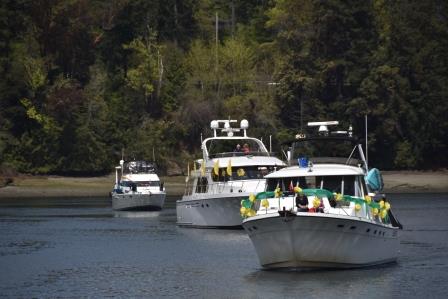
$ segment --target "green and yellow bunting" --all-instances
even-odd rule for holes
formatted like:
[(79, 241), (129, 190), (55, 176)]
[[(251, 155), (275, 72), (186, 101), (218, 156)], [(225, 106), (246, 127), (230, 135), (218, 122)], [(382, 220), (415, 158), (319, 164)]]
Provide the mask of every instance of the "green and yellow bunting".
[[(363, 198), (353, 196), (345, 195), (338, 193), (333, 193), (325, 189), (302, 189), (298, 186), (294, 187), (294, 193), (304, 194), (307, 196), (315, 196), (313, 203), (313, 207), (319, 207), (323, 197), (327, 197), (329, 199), (335, 199), (336, 201), (355, 202), (355, 211), (360, 212), (363, 206), (370, 207), (371, 214), (375, 217), (379, 216), (383, 220), (388, 220), (388, 211), (391, 207), (390, 203), (384, 201), (376, 202), (369, 196), (367, 195)], [(249, 198), (241, 200), (241, 206), (240, 213), (243, 218), (251, 217), (256, 215), (254, 208), (256, 201), (261, 201), (261, 206), (267, 209), (269, 206), (268, 198), (278, 198), (283, 196), (283, 193), (278, 186), (274, 191), (270, 191), (260, 192), (256, 194), (250, 194)]]

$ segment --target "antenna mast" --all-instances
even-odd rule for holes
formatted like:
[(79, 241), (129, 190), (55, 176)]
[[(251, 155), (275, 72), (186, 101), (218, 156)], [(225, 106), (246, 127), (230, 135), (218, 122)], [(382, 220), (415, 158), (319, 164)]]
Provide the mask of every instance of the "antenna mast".
[(368, 170), (368, 124), (367, 113), (365, 116), (365, 142), (366, 154), (365, 152), (366, 156), (366, 165)]

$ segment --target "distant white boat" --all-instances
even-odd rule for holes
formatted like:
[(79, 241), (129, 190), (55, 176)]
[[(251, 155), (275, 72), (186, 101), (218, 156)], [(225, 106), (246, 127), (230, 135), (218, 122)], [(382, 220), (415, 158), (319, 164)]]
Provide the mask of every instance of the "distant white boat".
[[(261, 265), (266, 268), (345, 268), (375, 265), (396, 261), (399, 253), (399, 230), (401, 226), (390, 210), (390, 204), (378, 194), (371, 193), (383, 188), (378, 170), (368, 171), (361, 145), (357, 144), (350, 130), (345, 132), (329, 132), (327, 126), (338, 122), (319, 122), (319, 134), (313, 135), (298, 134), (292, 143), (290, 152), (291, 160), (290, 166), (266, 176), (267, 187), (265, 192), (252, 195), (243, 201), (241, 211), (244, 217), (243, 226), (254, 246)], [(348, 149), (347, 158), (337, 158), (338, 154)], [(359, 159), (353, 159), (357, 151)], [(337, 154), (329, 158), (328, 153)], [(364, 177), (369, 177), (367, 184)]]
[[(240, 201), (252, 193), (263, 191), (265, 187), (264, 176), (285, 166), (284, 162), (270, 154), (263, 143), (258, 139), (247, 136), (248, 120), (242, 120), (239, 128), (232, 128), (231, 124), (238, 121), (234, 120), (213, 120), (211, 126), (215, 136), (205, 139), (202, 143), (203, 158), (195, 161), (194, 167), (187, 177), (185, 193), (181, 200), (176, 201), (177, 224), (181, 226), (200, 227), (218, 227), (222, 228), (241, 227), (242, 221), (240, 214)], [(224, 136), (218, 136), (218, 132), (223, 132)]]
[(154, 165), (145, 161), (133, 161), (125, 162), (121, 159), (120, 164), (121, 165), (116, 167), (116, 180), (114, 188), (111, 194), (112, 198), (112, 206), (114, 210), (124, 211), (137, 210), (158, 210), (162, 209), (166, 196), (166, 192), (164, 187), (155, 171)]

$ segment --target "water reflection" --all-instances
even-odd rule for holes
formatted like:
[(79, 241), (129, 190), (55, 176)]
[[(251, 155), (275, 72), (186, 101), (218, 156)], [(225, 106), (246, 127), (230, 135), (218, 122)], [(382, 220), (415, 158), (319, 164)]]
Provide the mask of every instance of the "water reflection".
[(267, 271), (261, 268), (255, 251), (248, 237), (243, 230), (227, 230), (183, 228), (176, 225), (175, 201), (169, 200), (162, 211), (144, 212), (114, 212), (108, 199), (72, 199), (68, 202), (63, 199), (47, 199), (43, 202), (34, 200), (19, 202), (0, 203), (0, 295), (7, 297), (103, 297), (248, 298), (419, 298), (425, 297), (444, 298), (448, 290), (448, 240), (445, 235), (448, 228), (448, 195), (401, 195), (388, 197), (405, 228), (401, 233), (400, 255), (398, 263), (380, 267), (346, 270)]
[[(340, 270), (315, 270), (311, 269), (281, 270), (258, 270), (244, 276), (245, 283), (249, 294), (255, 292), (262, 293), (271, 298), (275, 298), (276, 293), (280, 291), (280, 295), (288, 297), (323, 298), (338, 298), (345, 297), (348, 293), (353, 298), (378, 298), (378, 288), (381, 288), (381, 297), (387, 297), (394, 293), (393, 282), (392, 277), (395, 270), (396, 263), (385, 266), (371, 268)], [(276, 285), (275, 292), (272, 292), (272, 285)]]
[(155, 218), (160, 216), (161, 212), (162, 211), (114, 211), (114, 217), (119, 218)]

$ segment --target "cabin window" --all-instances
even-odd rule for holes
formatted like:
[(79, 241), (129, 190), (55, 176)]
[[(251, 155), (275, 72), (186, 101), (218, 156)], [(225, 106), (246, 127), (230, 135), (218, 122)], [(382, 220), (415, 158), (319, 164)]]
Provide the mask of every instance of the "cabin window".
[(363, 194), (358, 191), (359, 185), (356, 189), (358, 193), (355, 192), (355, 184), (357, 176), (308, 176), (304, 177), (296, 177), (276, 178), (272, 178), (267, 180), (267, 191), (274, 191), (277, 187), (280, 187), (282, 191), (288, 191), (291, 184), (293, 187), (298, 186), (302, 188), (311, 189), (317, 188), (318, 189), (326, 189), (332, 192), (341, 193), (343, 187), (343, 194), (352, 195)]
[(293, 187), (298, 186), (302, 188), (308, 188), (307, 185), (307, 181), (306, 183), (305, 177), (287, 177), (285, 178), (278, 178), (268, 179), (267, 182), (267, 191), (274, 191), (277, 187), (277, 186), (281, 188), (282, 191), (287, 191), (292, 184)]
[(138, 187), (158, 187), (160, 186), (160, 182), (158, 181), (143, 181), (145, 182), (139, 181), (141, 182), (135, 182)]
[[(261, 155), (265, 156), (269, 154), (265, 150), (261, 148), (257, 141), (250, 139), (212, 139), (206, 142), (206, 147), (210, 158), (242, 156), (246, 154), (243, 150), (244, 145), (247, 144), (249, 152), (249, 154), (256, 155)], [(240, 146), (240, 150), (237, 150), (238, 143)]]
[(199, 178), (198, 178), (196, 186), (196, 193), (206, 193), (207, 191), (208, 185), (208, 181), (206, 177), (201, 177)]
[(232, 167), (232, 174), (230, 177), (227, 173), (227, 168), (219, 168), (219, 175), (215, 175), (212, 169), (212, 177), (213, 181), (218, 182), (225, 182), (230, 180), (233, 181), (243, 180), (258, 179), (263, 179), (265, 175), (276, 170), (280, 169), (280, 167), (274, 166), (261, 166), (243, 167), (239, 167), (235, 166), (237, 167)]

